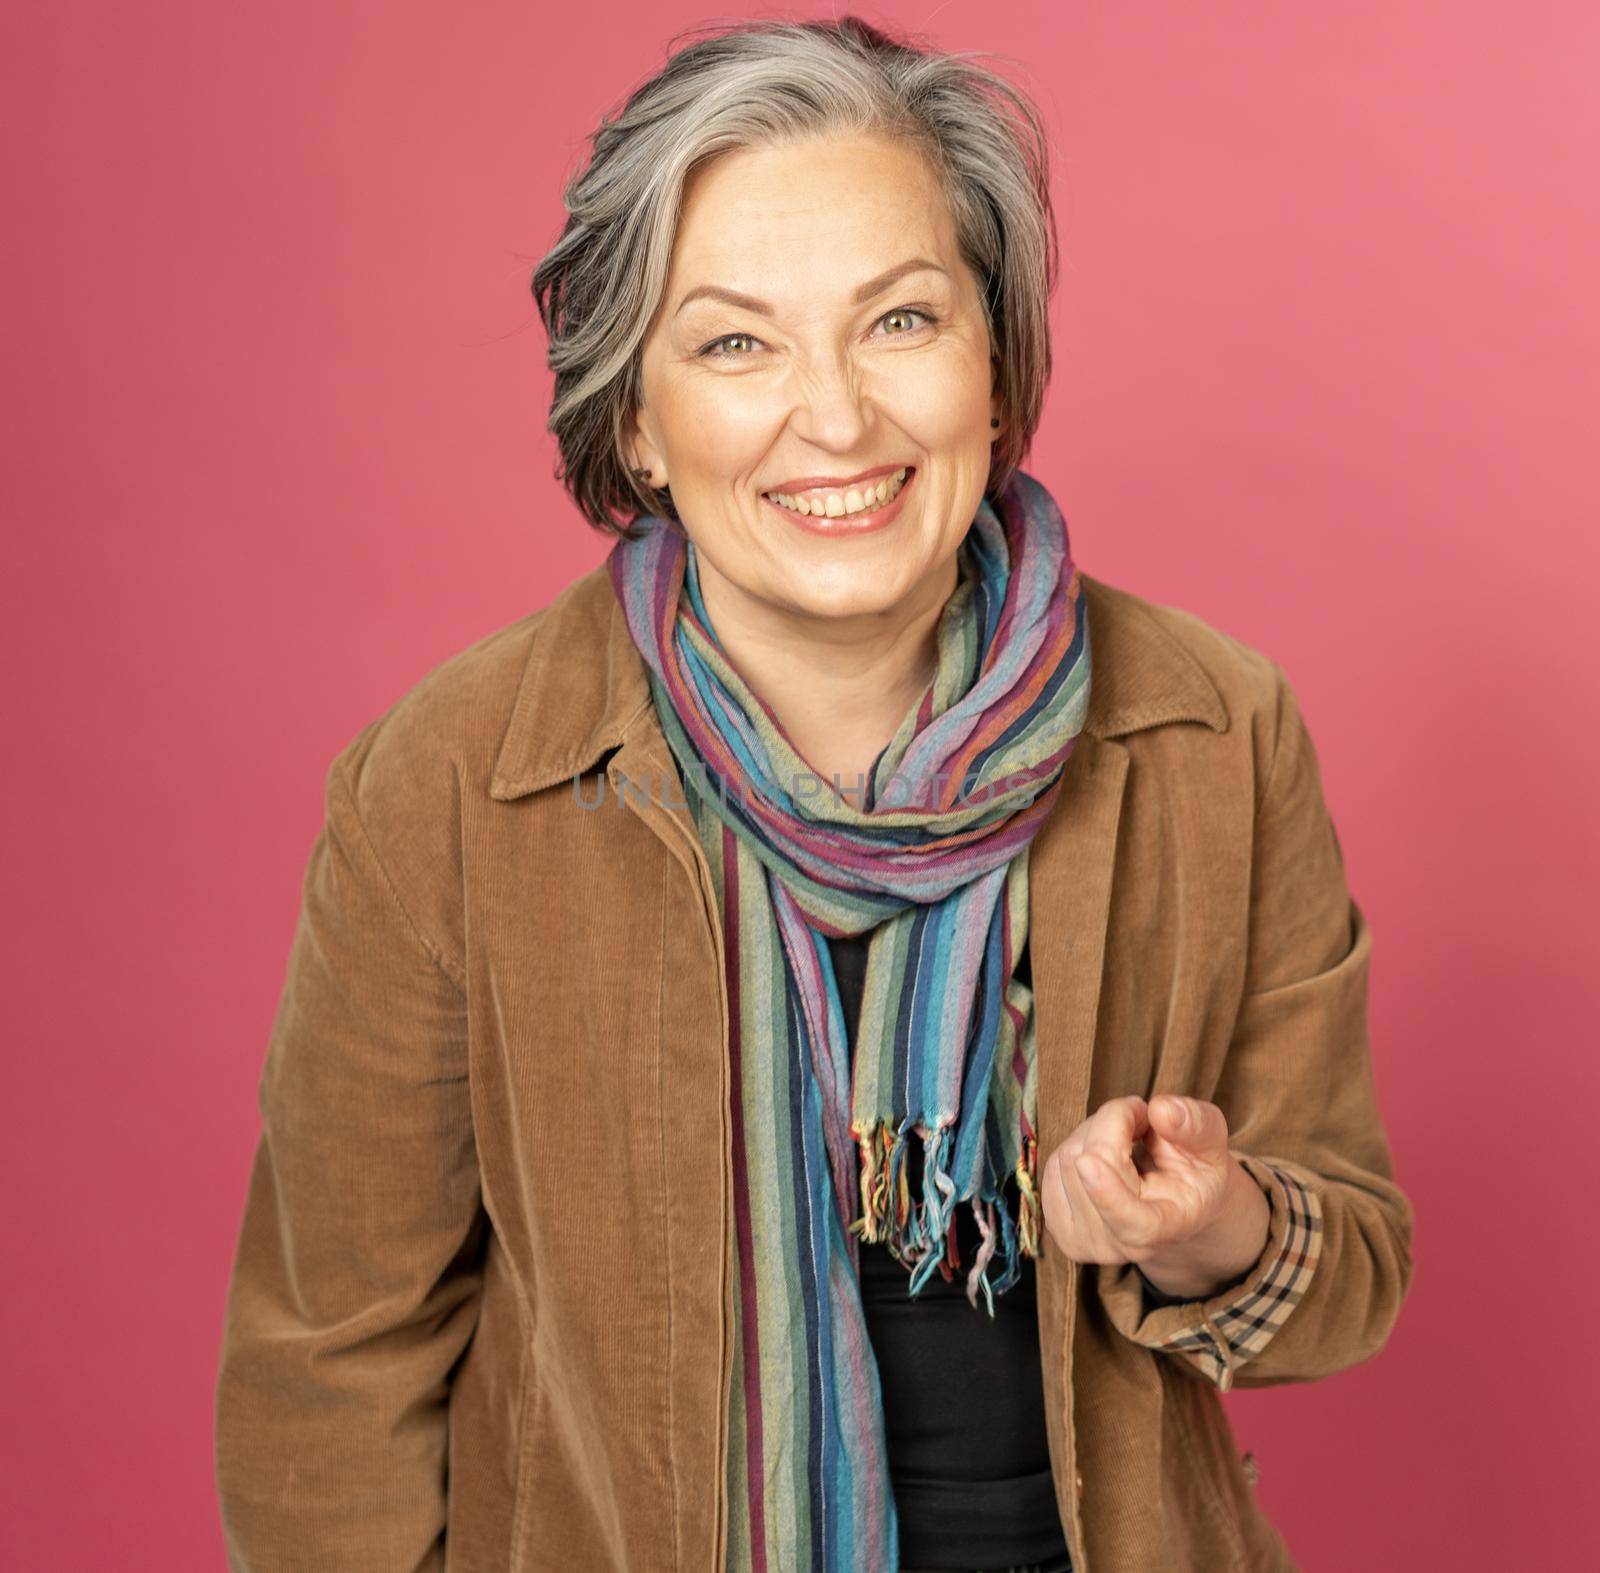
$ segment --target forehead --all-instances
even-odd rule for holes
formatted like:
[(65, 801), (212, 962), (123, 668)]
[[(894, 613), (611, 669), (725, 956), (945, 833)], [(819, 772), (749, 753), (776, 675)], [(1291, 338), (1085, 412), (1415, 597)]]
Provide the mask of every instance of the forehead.
[(699, 284), (717, 284), (774, 298), (786, 288), (833, 287), (843, 291), (906, 258), (920, 254), (955, 272), (957, 250), (954, 221), (938, 178), (924, 153), (908, 140), (852, 136), (737, 150), (718, 156), (695, 170), (686, 184), (669, 274), (668, 305)]

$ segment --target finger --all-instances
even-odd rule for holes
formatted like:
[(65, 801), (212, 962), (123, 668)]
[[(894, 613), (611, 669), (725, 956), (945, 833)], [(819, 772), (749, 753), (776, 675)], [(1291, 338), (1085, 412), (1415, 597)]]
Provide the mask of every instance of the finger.
[(1229, 1132), (1226, 1118), (1216, 1104), (1176, 1094), (1164, 1094), (1149, 1103), (1150, 1124), (1158, 1136), (1197, 1155), (1216, 1156), (1227, 1151)]
[(1147, 1249), (1181, 1230), (1181, 1210), (1165, 1199), (1144, 1196), (1098, 1153), (1086, 1151), (1076, 1159), (1075, 1166), (1083, 1193), (1119, 1246), (1132, 1250)]
[(1148, 1104), (1140, 1095), (1132, 1094), (1105, 1100), (1086, 1121), (1081, 1128), (1086, 1137), (1114, 1138), (1125, 1141), (1130, 1145), (1148, 1127)]
[(1140, 1140), (1150, 1128), (1146, 1101), (1138, 1095), (1128, 1095), (1105, 1101), (1079, 1128), (1075, 1149), (1096, 1151), (1118, 1166), (1130, 1183), (1136, 1181), (1137, 1172), (1132, 1156), (1134, 1143)]
[(1058, 1146), (1048, 1155), (1040, 1177), (1041, 1193), (1041, 1205), (1048, 1203), (1047, 1218), (1052, 1213), (1062, 1232), (1066, 1233), (1072, 1229), (1075, 1215), (1071, 1191), (1067, 1183), (1064, 1162), (1065, 1146)]
[(1115, 1169), (1137, 1195), (1139, 1174), (1134, 1148), (1150, 1129), (1147, 1103), (1139, 1095), (1127, 1095), (1106, 1101), (1080, 1128), (1081, 1135), (1077, 1150), (1094, 1152)]
[(1081, 1152), (1097, 1158), (1101, 1164), (1113, 1171), (1124, 1185), (1136, 1195), (1140, 1194), (1141, 1184), (1141, 1174), (1132, 1147), (1122, 1138), (1109, 1139), (1092, 1139)]

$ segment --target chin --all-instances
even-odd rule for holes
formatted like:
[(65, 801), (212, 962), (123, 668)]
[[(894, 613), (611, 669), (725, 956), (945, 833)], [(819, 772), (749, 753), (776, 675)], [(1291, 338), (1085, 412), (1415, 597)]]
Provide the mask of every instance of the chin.
[(882, 615), (897, 606), (909, 592), (910, 584), (864, 567), (832, 579), (825, 585), (814, 583), (804, 584), (799, 594), (786, 598), (793, 611), (821, 619)]

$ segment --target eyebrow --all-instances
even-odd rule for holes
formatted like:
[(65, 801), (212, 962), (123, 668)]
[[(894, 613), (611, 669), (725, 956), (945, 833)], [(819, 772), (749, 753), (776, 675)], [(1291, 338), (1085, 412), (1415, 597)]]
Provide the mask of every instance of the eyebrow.
[[(922, 258), (914, 258), (896, 265), (859, 286), (853, 293), (852, 304), (864, 304), (883, 292), (905, 275), (919, 271), (934, 271), (949, 276), (947, 271), (937, 264)], [(701, 298), (710, 298), (768, 317), (774, 315), (775, 309), (772, 305), (747, 294), (717, 285), (700, 285), (688, 292), (679, 303), (674, 315), (681, 313), (691, 302)]]

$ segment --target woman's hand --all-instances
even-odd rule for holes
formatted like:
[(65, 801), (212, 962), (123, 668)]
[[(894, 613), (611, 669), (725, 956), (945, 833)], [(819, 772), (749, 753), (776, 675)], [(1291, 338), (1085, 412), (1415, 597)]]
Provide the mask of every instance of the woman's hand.
[(1133, 1264), (1161, 1293), (1183, 1299), (1205, 1299), (1242, 1279), (1259, 1258), (1270, 1232), (1270, 1204), (1258, 1185), (1229, 1152), (1227, 1119), (1215, 1104), (1165, 1093), (1149, 1103), (1136, 1094), (1107, 1101), (1047, 1157), (1040, 1185), (1046, 1229), (1064, 1254), (1080, 1263)]

